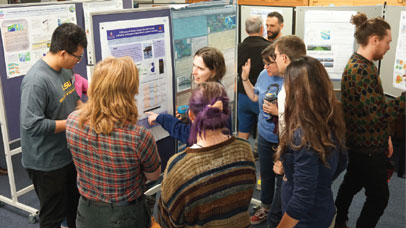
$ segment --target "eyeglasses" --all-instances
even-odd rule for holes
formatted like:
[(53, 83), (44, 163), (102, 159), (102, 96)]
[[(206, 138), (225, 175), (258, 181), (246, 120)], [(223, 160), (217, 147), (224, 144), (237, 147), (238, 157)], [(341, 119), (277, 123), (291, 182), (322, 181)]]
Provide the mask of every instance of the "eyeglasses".
[(83, 56), (83, 54), (79, 56), (76, 55), (66, 50), (67, 53), (74, 57), (78, 59), (78, 62), (82, 60)]

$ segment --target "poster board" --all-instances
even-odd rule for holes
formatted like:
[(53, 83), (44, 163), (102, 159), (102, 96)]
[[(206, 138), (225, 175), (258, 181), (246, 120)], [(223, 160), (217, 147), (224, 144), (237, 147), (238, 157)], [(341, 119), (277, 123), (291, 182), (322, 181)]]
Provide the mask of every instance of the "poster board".
[(170, 11), (168, 7), (154, 7), (152, 8), (145, 8), (91, 13), (92, 34), (95, 47), (95, 56), (97, 62), (109, 56), (121, 57), (122, 56), (130, 56), (134, 61), (139, 71), (140, 81), (140, 89), (139, 93), (136, 97), (138, 110), (140, 115), (138, 124), (149, 128), (157, 141), (163, 139), (169, 135), (159, 124), (152, 127), (148, 125), (146, 111), (152, 111), (158, 113), (168, 113), (173, 115), (173, 69), (171, 37), (171, 26)]
[(227, 91), (230, 101), (233, 101), (235, 96), (235, 82), (237, 74), (236, 69), (236, 34), (237, 30), (236, 5), (231, 5), (221, 4), (214, 2), (204, 2), (195, 4), (184, 8), (172, 10), (173, 26), (173, 37), (175, 70), (176, 106), (188, 104), (192, 85), (192, 77), (191, 77), (194, 53), (199, 49), (206, 46), (218, 48), (223, 53), (226, 65), (226, 74), (222, 81)]
[[(90, 26), (91, 28), (90, 19), (90, 14), (93, 12), (98, 12), (114, 10), (123, 9), (123, 1), (112, 0), (110, 1), (99, 1), (83, 2), (84, 22), (86, 35), (88, 40), (92, 40), (91, 39), (92, 36)], [(88, 57), (86, 62), (90, 65), (96, 64), (95, 63), (94, 49), (93, 42), (88, 42), (87, 53)]]
[[(100, 61), (109, 54), (109, 47), (115, 46), (119, 48), (125, 45), (133, 47), (133, 53), (128, 53), (131, 57), (140, 51), (134, 47), (140, 44), (141, 42), (142, 56), (135, 56), (136, 59), (145, 58), (144, 54), (148, 55), (146, 63), (151, 63), (150, 53), (145, 53), (146, 48), (145, 43), (150, 41), (152, 44), (152, 55), (155, 56), (154, 44), (158, 41), (158, 45), (165, 48), (164, 70), (166, 77), (166, 84), (160, 84), (161, 88), (166, 87), (167, 94), (166, 101), (167, 110), (165, 112), (173, 115), (173, 69), (172, 46), (168, 39), (172, 41), (170, 11), (168, 7), (155, 7), (151, 8), (144, 8), (120, 10), (105, 12), (97, 12), (91, 13), (91, 27), (93, 36), (92, 39), (94, 42), (96, 62)], [(162, 170), (164, 170), (168, 160), (175, 152), (175, 140), (170, 137), (165, 137), (169, 135), (161, 126), (157, 125), (149, 129), (152, 133), (157, 141), (158, 150), (161, 158), (161, 162)], [(153, 83), (152, 92), (157, 92), (154, 86), (159, 86), (152, 80), (151, 82), (145, 81), (146, 71), (151, 70), (146, 68), (140, 69), (142, 63), (135, 61), (140, 73), (140, 93), (146, 90), (148, 83)], [(145, 114), (141, 113), (138, 124), (149, 127), (147, 121)], [(157, 31), (156, 22), (164, 24), (162, 32)], [(155, 66), (155, 71), (159, 73), (159, 58), (158, 62)], [(152, 111), (158, 112), (159, 108), (154, 107)], [(124, 39), (116, 39), (118, 34), (123, 34), (119, 35)], [(127, 39), (134, 39), (134, 44)], [(148, 34), (142, 31), (153, 31)], [(109, 38), (110, 32), (114, 37)], [(142, 27), (151, 29), (145, 29), (140, 31)], [(141, 32), (137, 37), (137, 31)], [(138, 111), (142, 110), (139, 106)], [(122, 25), (118, 22), (124, 22)], [(135, 28), (133, 32), (131, 28)], [(102, 46), (103, 44), (108, 46)]]
[[(392, 41), (390, 45), (390, 49), (385, 55), (381, 62), (380, 75), (384, 92), (385, 94), (390, 95), (395, 97), (400, 96), (401, 92), (406, 90), (406, 78), (400, 73), (406, 74), (406, 42), (405, 38), (406, 28), (406, 18), (400, 18), (405, 17), (406, 13), (406, 7), (394, 6), (386, 6), (385, 20), (389, 23), (391, 27)], [(400, 76), (400, 81), (398, 76)]]
[(251, 15), (261, 15), (263, 19), (264, 27), (264, 36), (266, 39), (266, 22), (267, 14), (274, 11), (278, 12), (283, 16), (284, 20), (284, 26), (281, 32), (282, 32), (283, 35), (289, 35), (293, 34), (293, 12), (294, 8), (292, 7), (282, 7), (262, 6), (240, 5), (240, 30), (239, 28), (240, 36), (240, 42), (241, 42), (249, 35), (246, 33), (245, 26), (245, 20)]
[[(296, 7), (296, 29), (295, 34), (304, 40), (307, 48), (307, 54), (316, 58), (321, 59), (322, 64), (324, 65), (333, 83), (334, 89), (339, 90), (341, 87), (341, 76), (347, 62), (353, 52), (357, 50), (358, 46), (353, 36), (355, 28), (350, 22), (351, 15), (358, 12), (365, 13), (368, 18), (382, 16), (383, 12), (383, 6), (349, 6), (345, 7)], [(343, 21), (344, 17), (348, 22)]]
[[(5, 27), (1, 29), (2, 35), (0, 53), (0, 75), (3, 93), (6, 118), (6, 123), (1, 123), (7, 125), (9, 138), (11, 142), (20, 138), (20, 122), (19, 118), (20, 106), (20, 96), (21, 98), (20, 86), (24, 75), (27, 69), (16, 71), (16, 63), (28, 63), (25, 68), (29, 68), (29, 64), (33, 64), (47, 52), (50, 39), (53, 31), (57, 25), (68, 20), (70, 21), (74, 20), (80, 27), (84, 27), (82, 3), (55, 3), (51, 4), (16, 5), (0, 8), (1, 22)], [(13, 31), (19, 32), (19, 37), (24, 40), (24, 47), (13, 47), (6, 51), (7, 46), (4, 38), (9, 39), (9, 35)], [(85, 53), (82, 61), (76, 65), (73, 71), (86, 77), (86, 61), (87, 55)], [(41, 21), (41, 33), (33, 32), (35, 30), (39, 31), (37, 21)], [(54, 12), (69, 11), (69, 13), (65, 14), (56, 13)], [(30, 26), (35, 24), (35, 29)], [(12, 70), (15, 74), (9, 74)]]

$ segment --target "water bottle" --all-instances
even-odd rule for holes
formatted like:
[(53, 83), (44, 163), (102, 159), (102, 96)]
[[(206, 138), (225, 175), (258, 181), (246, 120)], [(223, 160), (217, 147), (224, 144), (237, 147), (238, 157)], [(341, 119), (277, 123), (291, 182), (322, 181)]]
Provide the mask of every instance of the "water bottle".
[(178, 106), (177, 108), (177, 112), (181, 117), (180, 121), (181, 120), (184, 123), (189, 123), (189, 120), (187, 112), (188, 112), (189, 106), (187, 105), (181, 105), (183, 106)]
[[(264, 100), (265, 100), (271, 103), (275, 103), (277, 99), (277, 94), (273, 92), (269, 92), (265, 94)], [(273, 118), (272, 117), (268, 112), (267, 114), (264, 110), (263, 115), (265, 120), (269, 121)]]

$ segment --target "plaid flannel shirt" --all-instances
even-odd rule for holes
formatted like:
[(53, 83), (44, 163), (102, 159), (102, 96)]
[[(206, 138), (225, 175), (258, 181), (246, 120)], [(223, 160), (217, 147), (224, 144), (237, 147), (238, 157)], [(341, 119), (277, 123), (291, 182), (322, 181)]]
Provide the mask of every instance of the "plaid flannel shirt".
[(123, 127), (115, 127), (109, 135), (97, 134), (85, 123), (83, 129), (78, 126), (80, 111), (75, 111), (68, 117), (66, 125), (66, 132), (68, 147), (71, 151), (73, 159), (78, 175), (78, 188), (81, 195), (91, 200), (100, 201), (111, 203), (112, 202), (133, 201), (143, 194), (143, 189), (146, 179), (143, 172), (151, 173), (160, 167), (160, 159), (158, 153), (156, 144), (152, 134), (143, 127), (135, 125), (128, 124)]

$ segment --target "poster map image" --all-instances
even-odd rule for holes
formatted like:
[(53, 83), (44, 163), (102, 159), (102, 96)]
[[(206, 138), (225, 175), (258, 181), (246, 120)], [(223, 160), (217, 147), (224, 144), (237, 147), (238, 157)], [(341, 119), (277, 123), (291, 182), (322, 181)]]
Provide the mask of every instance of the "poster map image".
[(216, 15), (209, 15), (207, 19), (208, 19), (208, 32), (210, 33), (215, 32), (219, 32), (236, 28), (236, 16), (234, 15), (229, 15), (220, 14)]

